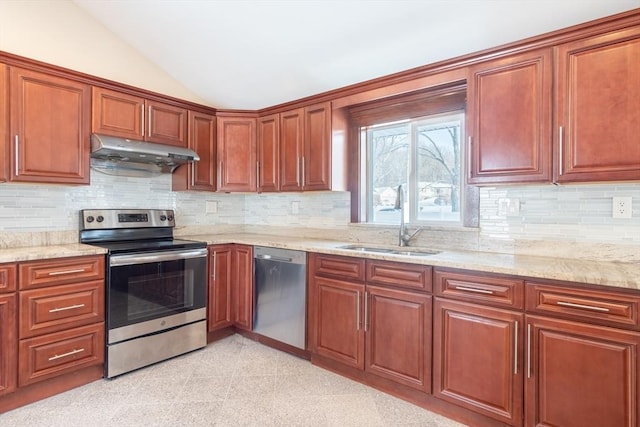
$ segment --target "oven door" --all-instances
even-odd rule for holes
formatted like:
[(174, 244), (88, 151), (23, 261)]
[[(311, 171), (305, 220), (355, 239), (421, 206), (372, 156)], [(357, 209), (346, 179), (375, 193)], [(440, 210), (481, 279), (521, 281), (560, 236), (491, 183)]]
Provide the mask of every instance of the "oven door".
[(109, 259), (107, 302), (108, 343), (113, 343), (152, 333), (186, 324), (206, 318), (207, 282), (207, 248), (198, 249), (111, 255)]

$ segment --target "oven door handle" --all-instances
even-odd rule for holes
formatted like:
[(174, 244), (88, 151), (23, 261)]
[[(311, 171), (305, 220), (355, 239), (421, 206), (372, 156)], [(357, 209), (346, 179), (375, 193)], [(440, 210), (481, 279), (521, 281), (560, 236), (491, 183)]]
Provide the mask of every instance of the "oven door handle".
[(153, 252), (140, 254), (120, 255), (115, 255), (110, 257), (109, 267), (111, 267), (160, 262), (206, 257), (208, 252), (206, 248), (203, 249), (160, 252)]

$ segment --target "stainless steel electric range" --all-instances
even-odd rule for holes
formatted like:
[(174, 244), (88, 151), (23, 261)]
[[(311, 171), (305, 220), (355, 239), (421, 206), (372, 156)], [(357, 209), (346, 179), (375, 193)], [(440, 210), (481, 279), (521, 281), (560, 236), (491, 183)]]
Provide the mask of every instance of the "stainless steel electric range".
[(105, 376), (109, 378), (206, 346), (207, 256), (206, 242), (174, 239), (175, 216), (173, 210), (111, 209), (81, 210), (80, 215), (80, 242), (107, 248), (106, 265), (106, 349)]

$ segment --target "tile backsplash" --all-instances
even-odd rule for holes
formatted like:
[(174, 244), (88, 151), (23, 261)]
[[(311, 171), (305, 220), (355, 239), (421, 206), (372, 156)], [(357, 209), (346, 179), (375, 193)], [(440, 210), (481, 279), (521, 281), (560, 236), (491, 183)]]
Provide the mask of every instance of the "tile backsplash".
[[(396, 227), (349, 225), (350, 205), (349, 194), (345, 192), (274, 193), (254, 194), (232, 194), (171, 191), (171, 176), (163, 175), (151, 178), (118, 177), (104, 174), (91, 170), (91, 186), (76, 186), (33, 184), (0, 184), (0, 247), (18, 246), (24, 236), (38, 244), (68, 243), (77, 241), (79, 210), (89, 208), (169, 208), (177, 211), (177, 233), (226, 231), (230, 229), (294, 234), (309, 237), (329, 237), (356, 240), (378, 239), (385, 243), (394, 243)], [(594, 252), (603, 252), (603, 248), (621, 247), (614, 253), (640, 252), (640, 183), (618, 183), (560, 186), (546, 185), (481, 188), (480, 226), (478, 230), (451, 230), (434, 228), (422, 233), (417, 244), (512, 253), (548, 254), (550, 245), (560, 254), (568, 256), (594, 256)], [(633, 214), (631, 219), (612, 219), (612, 199), (615, 195), (631, 197), (633, 202)], [(519, 212), (507, 215), (501, 207), (505, 200), (519, 203)]]

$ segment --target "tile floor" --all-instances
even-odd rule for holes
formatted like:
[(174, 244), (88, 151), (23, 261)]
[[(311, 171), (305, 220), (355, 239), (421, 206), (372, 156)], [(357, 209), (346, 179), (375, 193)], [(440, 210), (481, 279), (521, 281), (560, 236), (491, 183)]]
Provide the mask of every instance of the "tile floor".
[(339, 426), (392, 426), (459, 427), (460, 424), (315, 366), (309, 362), (265, 346), (238, 335), (234, 335), (209, 345), (204, 349), (109, 380), (102, 380), (0, 415), (0, 426), (30, 427), (35, 426), (59, 427), (130, 426)]

